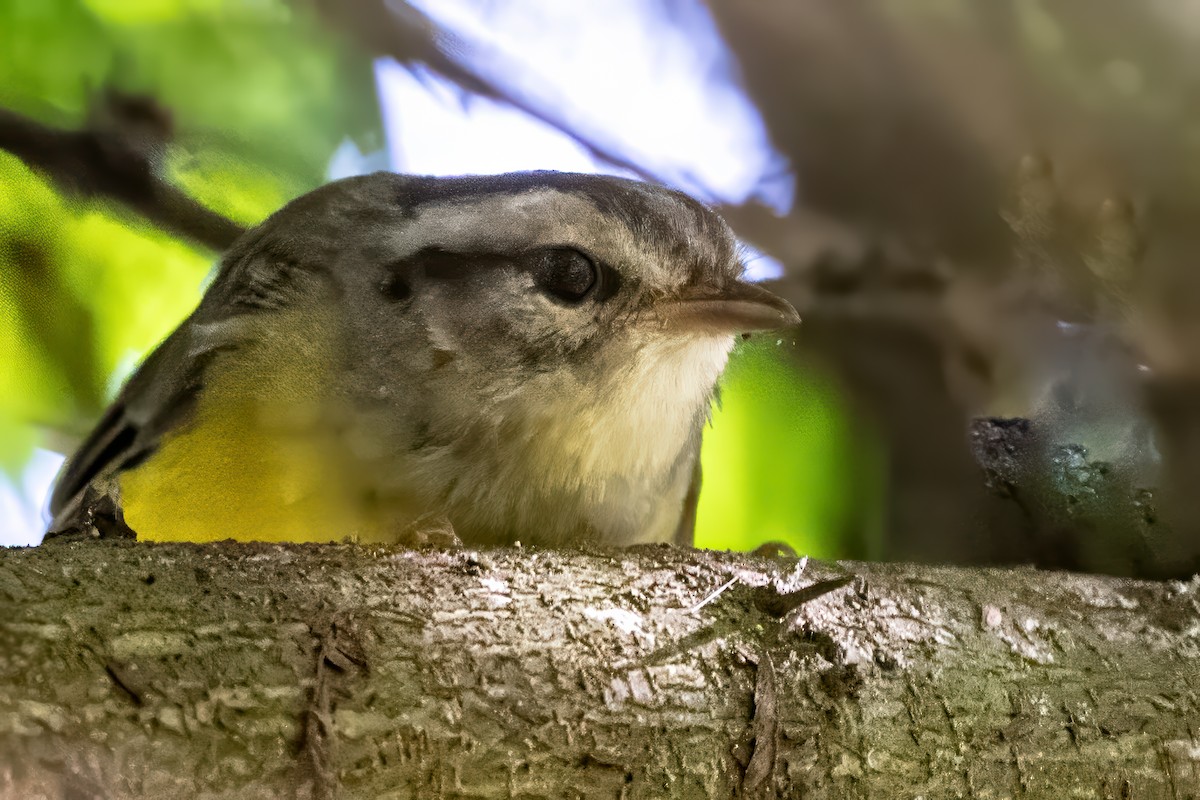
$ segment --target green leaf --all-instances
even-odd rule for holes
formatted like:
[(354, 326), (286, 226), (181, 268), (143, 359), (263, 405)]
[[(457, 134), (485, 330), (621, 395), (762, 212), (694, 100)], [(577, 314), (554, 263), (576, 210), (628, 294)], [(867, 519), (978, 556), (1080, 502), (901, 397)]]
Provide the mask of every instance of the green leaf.
[(863, 515), (862, 504), (878, 503), (878, 498), (855, 496), (854, 488), (870, 484), (859, 471), (844, 401), (831, 381), (815, 366), (798, 359), (793, 339), (767, 336), (742, 343), (735, 351), (722, 380), (720, 403), (714, 405), (711, 427), (705, 431), (702, 452), (703, 481), (697, 517), (696, 546), (714, 549), (749, 550), (769, 541), (786, 542), (798, 552), (816, 557), (842, 557), (861, 548), (862, 533), (850, 522)]

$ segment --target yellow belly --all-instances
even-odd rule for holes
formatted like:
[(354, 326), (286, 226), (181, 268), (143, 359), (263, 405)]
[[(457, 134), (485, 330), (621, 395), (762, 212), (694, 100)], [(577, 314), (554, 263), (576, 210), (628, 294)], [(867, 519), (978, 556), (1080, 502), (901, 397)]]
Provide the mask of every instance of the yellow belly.
[(368, 522), (349, 500), (331, 452), (315, 437), (306, 439), (261, 423), (256, 408), (221, 406), (220, 412), (198, 419), (195, 428), (172, 439), (142, 466), (121, 475), (121, 491), (125, 520), (142, 539), (172, 541), (208, 541), (226, 539), (277, 541), (331, 541), (346, 537), (369, 538)]
[(366, 501), (339, 439), (337, 420), (331, 418), (321, 379), (330, 365), (330, 348), (311, 336), (297, 336), (286, 331), (312, 331), (311, 319), (297, 319), (290, 325), (273, 325), (274, 332), (254, 345), (219, 355), (209, 366), (194, 417), (169, 434), (146, 462), (119, 475), (124, 518), (141, 539), (165, 541), (210, 541), (228, 539), (270, 541), (336, 541), (347, 537), (374, 541), (391, 538), (392, 529)]

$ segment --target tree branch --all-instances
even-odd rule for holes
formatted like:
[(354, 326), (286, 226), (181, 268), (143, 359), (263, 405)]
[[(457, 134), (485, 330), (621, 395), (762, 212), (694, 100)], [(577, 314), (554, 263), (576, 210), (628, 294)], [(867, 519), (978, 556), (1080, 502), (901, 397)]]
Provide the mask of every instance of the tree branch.
[(0, 796), (217, 797), (341, 796), (702, 797), (1183, 797), (1200, 789), (1196, 631), (1200, 625), (1200, 583), (1159, 583), (1026, 570), (971, 570), (879, 564), (817, 565), (661, 547), (589, 554), (519, 550), (431, 553), (354, 546), (156, 545), (87, 541), (0, 552)]
[(63, 191), (114, 200), (128, 207), (169, 233), (217, 251), (225, 250), (245, 230), (242, 226), (202, 205), (158, 176), (154, 167), (154, 152), (127, 138), (121, 130), (94, 129), (67, 130), (51, 127), (6, 109), (0, 109), (0, 148), (15, 155), (31, 168), (47, 176)]
[(616, 148), (585, 132), (572, 122), (552, 103), (531, 97), (512, 86), (507, 86), (473, 64), (467, 56), (472, 47), (452, 33), (441, 29), (423, 13), (404, 0), (356, 0), (346, 3), (335, 0), (308, 0), (324, 18), (344, 29), (370, 52), (391, 57), (403, 64), (421, 64), (466, 91), (513, 107), (569, 136), (595, 158), (651, 182), (663, 183), (662, 177), (620, 154)]

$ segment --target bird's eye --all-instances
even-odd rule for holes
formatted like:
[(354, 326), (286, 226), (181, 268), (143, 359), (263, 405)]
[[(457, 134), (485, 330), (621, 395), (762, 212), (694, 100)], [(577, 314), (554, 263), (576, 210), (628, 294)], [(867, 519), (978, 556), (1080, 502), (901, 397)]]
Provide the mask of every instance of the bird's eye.
[(593, 260), (578, 250), (567, 248), (552, 248), (542, 253), (536, 268), (534, 276), (538, 286), (547, 293), (561, 300), (574, 303), (582, 300), (596, 285), (598, 278), (597, 267)]

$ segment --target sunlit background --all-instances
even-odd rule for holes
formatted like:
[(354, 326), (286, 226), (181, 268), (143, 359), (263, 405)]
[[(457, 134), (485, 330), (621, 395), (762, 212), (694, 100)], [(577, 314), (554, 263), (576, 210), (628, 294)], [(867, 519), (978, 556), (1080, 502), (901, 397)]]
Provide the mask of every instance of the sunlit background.
[[(110, 82), (154, 96), (174, 115), (175, 141), (164, 168), (167, 176), (211, 208), (251, 225), (289, 199), (327, 180), (382, 169), (431, 175), (552, 169), (652, 177), (716, 204), (758, 203), (778, 214), (788, 213), (805, 182), (771, 144), (761, 116), (740, 87), (736, 66), (705, 5), (697, 0), (663, 4), (629, 0), (581, 4), (542, 0), (425, 0), (417, 5), (468, 43), (478, 68), (519, 88), (556, 116), (549, 121), (500, 101), (469, 93), (427, 69), (358, 53), (282, 2), (205, 0), (17, 0), (0, 5), (0, 105), (73, 128), (86, 116), (89, 94)], [(31, 545), (42, 538), (46, 495), (60, 464), (141, 358), (187, 314), (197, 301), (215, 256), (180, 242), (111, 206), (68, 200), (14, 157), (0, 151), (0, 438), (0, 545)], [(835, 385), (820, 369), (799, 370), (796, 338), (792, 334), (755, 340), (739, 349), (727, 374), (703, 450), (704, 483), (696, 538), (701, 546), (748, 549), (768, 540), (785, 540), (807, 554), (839, 555), (850, 538), (858, 555), (869, 554), (871, 492), (850, 497), (844, 486), (863, 471)], [(747, 271), (755, 281), (781, 277), (781, 264), (747, 247)], [(563, 121), (626, 162), (616, 168), (550, 122)]]
[[(0, 4), (0, 384), (0, 542), (37, 542), (47, 488), (62, 458), (85, 436), (130, 371), (193, 307), (227, 235), (206, 238), (169, 221), (145, 222), (87, 169), (131, 157), (160, 184), (245, 227), (329, 179), (380, 169), (430, 174), (550, 169), (609, 172), (679, 187), (713, 205), (745, 242), (748, 273), (794, 303), (805, 322), (785, 336), (753, 338), (734, 353), (704, 442), (698, 543), (714, 548), (748, 548), (776, 539), (814, 556), (1039, 566), (1138, 575), (1189, 575), (1200, 569), (1200, 325), (1200, 169), (1197, 2), (1130, 3), (1126, 0), (883, 0), (873, 3), (759, 3), (740, 0), (436, 0), (9, 0)], [(58, 149), (50, 167), (33, 151)]]

